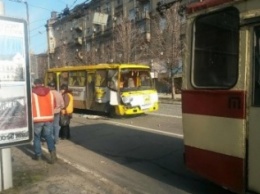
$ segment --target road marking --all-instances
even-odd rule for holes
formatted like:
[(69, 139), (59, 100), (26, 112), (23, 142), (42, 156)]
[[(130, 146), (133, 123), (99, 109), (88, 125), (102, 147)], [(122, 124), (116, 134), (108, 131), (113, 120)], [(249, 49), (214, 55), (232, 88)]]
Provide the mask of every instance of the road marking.
[[(121, 126), (126, 126), (134, 128), (137, 128), (144, 131), (152, 132), (166, 135), (179, 138), (183, 139), (183, 135), (181, 134), (174, 133), (162, 131), (156, 129), (146, 128), (148, 127), (143, 127), (127, 124), (117, 122), (109, 120), (105, 120), (105, 119), (103, 121), (114, 124), (114, 125)], [(162, 114), (158, 113), (148, 113), (154, 115), (170, 117), (175, 118), (182, 118), (182, 116), (178, 116)], [(84, 115), (80, 117), (84, 117), (86, 116)], [(103, 118), (105, 117), (99, 117), (99, 118)], [(88, 118), (90, 117), (85, 117), (87, 118)]]
[(182, 117), (183, 116), (178, 116), (165, 114), (157, 113), (147, 113), (147, 114), (161, 116), (168, 117), (181, 119)]
[(178, 138), (181, 138), (182, 140), (183, 136), (184, 135), (180, 134), (174, 133), (162, 131), (155, 129), (153, 129), (145, 127), (137, 126), (123, 123), (115, 122), (116, 121), (103, 120), (106, 122), (111, 123), (118, 126), (125, 126), (133, 128), (143, 130), (141, 131), (146, 131), (155, 133), (162, 134)]

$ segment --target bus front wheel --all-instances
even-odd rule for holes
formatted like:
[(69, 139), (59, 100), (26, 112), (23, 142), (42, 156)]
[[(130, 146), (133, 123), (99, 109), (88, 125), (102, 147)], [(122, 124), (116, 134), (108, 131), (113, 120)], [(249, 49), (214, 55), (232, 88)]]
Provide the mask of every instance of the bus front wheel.
[(116, 111), (114, 106), (112, 106), (109, 104), (108, 106), (107, 113), (109, 117), (113, 118), (117, 117)]

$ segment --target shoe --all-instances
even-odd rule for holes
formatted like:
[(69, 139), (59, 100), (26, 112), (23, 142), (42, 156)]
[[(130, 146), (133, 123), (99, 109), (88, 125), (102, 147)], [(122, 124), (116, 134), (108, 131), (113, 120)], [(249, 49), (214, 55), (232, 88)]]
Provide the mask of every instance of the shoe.
[(41, 139), (41, 143), (43, 146), (46, 142), (46, 139), (42, 138)]
[(55, 143), (55, 145), (59, 144), (59, 140), (57, 140), (53, 143)]
[(41, 156), (34, 155), (32, 158), (34, 160), (38, 161), (42, 160)]
[(57, 161), (57, 159), (56, 150), (54, 150), (50, 152), (50, 163), (53, 164)]

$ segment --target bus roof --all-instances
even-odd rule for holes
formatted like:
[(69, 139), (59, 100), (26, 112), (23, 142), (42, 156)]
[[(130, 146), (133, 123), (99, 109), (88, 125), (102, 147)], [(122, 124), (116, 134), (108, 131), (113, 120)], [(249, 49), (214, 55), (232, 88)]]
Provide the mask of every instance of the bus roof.
[(104, 69), (108, 69), (125, 68), (136, 68), (145, 69), (149, 69), (150, 67), (149, 65), (141, 64), (111, 64), (103, 63), (105, 64), (90, 65), (72, 66), (68, 66), (53, 68), (48, 69), (48, 72), (63, 71), (83, 70), (87, 70)]

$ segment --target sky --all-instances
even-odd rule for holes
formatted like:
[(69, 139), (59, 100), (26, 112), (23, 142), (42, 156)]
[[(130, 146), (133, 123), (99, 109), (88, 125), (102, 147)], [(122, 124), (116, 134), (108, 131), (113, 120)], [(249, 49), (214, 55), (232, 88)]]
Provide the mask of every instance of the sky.
[(77, 5), (82, 3), (87, 0), (1, 0), (4, 5), (4, 15), (10, 17), (18, 18), (27, 20), (27, 14), (26, 3), (23, 2), (26, 1), (28, 6), (29, 24), (29, 43), (30, 51), (36, 54), (45, 53), (47, 50), (47, 42), (46, 29), (45, 25), (47, 24), (47, 20), (51, 18), (51, 12), (54, 11), (61, 13), (67, 6), (71, 9)]

